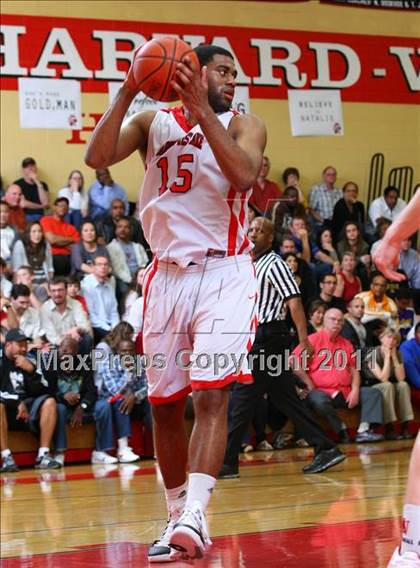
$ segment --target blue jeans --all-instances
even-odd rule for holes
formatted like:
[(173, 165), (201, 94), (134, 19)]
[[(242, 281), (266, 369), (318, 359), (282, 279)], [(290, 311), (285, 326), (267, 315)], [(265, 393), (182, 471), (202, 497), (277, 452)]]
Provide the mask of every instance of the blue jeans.
[[(75, 407), (73, 408), (69, 407), (62, 403), (57, 403), (57, 421), (55, 430), (54, 435), (54, 447), (57, 452), (64, 452), (67, 448), (68, 445), (67, 440), (67, 435), (66, 426), (70, 420), (73, 413)], [(83, 424), (89, 423), (94, 421), (94, 418), (92, 414), (83, 414)], [(97, 428), (98, 431), (98, 425)]]
[[(114, 426), (117, 438), (130, 437), (131, 431), (130, 416), (122, 413), (119, 409), (122, 399), (110, 405), (106, 399), (98, 399), (94, 408), (94, 416), (97, 424), (96, 433), (96, 449), (100, 451), (106, 451), (114, 448)], [(101, 426), (99, 429), (99, 423)]]
[(77, 209), (73, 209), (75, 210), (70, 210), (68, 214), (65, 216), (65, 220), (71, 224), (76, 227), (77, 230), (80, 231), (80, 229), (82, 221), (82, 217), (81, 210)]
[(43, 216), (44, 215), (34, 213), (34, 214), (25, 213), (25, 219), (28, 223), (30, 222), (39, 221)]

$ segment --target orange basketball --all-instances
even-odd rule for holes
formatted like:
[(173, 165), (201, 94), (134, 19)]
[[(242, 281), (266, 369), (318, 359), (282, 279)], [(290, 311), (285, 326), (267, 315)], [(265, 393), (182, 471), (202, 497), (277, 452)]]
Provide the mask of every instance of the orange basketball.
[(178, 38), (167, 37), (160, 39), (153, 39), (144, 44), (137, 54), (133, 62), (133, 73), (139, 89), (144, 92), (147, 96), (159, 101), (173, 101), (178, 99), (178, 95), (175, 90), (171, 87), (171, 82), (174, 78), (176, 69), (176, 64), (181, 61), (187, 54), (192, 60), (194, 65), (199, 69), (199, 64), (198, 57), (189, 44)]

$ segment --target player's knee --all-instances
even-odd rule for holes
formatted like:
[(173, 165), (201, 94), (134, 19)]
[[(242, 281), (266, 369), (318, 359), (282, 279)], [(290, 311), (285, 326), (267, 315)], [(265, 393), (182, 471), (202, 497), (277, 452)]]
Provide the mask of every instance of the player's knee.
[(196, 416), (203, 415), (216, 415), (220, 412), (224, 413), (227, 407), (229, 396), (229, 388), (224, 389), (206, 390), (194, 392), (193, 397)]
[(185, 407), (185, 399), (180, 400), (166, 404), (156, 405), (152, 405), (152, 411), (153, 417), (156, 423), (163, 423), (183, 421), (184, 417)]

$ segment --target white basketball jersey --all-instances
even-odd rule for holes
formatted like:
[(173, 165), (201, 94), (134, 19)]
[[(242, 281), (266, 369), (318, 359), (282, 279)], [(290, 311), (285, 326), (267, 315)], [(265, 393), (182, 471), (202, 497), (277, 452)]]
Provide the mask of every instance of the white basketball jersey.
[[(252, 190), (243, 193), (237, 192), (223, 174), (199, 125), (191, 127), (188, 123), (181, 107), (158, 111), (150, 127), (146, 160), (146, 170), (140, 196), (140, 217), (145, 236), (153, 252), (159, 260), (174, 262), (185, 268), (189, 263), (203, 263), (206, 257), (222, 257), (248, 253), (253, 247), (247, 237), (247, 203)], [(217, 116), (226, 130), (234, 115), (234, 111), (228, 111)]]

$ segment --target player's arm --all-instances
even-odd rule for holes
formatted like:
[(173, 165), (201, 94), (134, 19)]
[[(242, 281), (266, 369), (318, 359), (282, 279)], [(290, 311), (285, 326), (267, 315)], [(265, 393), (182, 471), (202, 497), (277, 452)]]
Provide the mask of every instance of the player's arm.
[(399, 257), (401, 249), (401, 242), (415, 233), (420, 227), (420, 188), (418, 185), (416, 192), (408, 204), (393, 222), (387, 230), (385, 235), (380, 244), (373, 254), (373, 261), (379, 271), (383, 273), (386, 278), (393, 280), (400, 281), (406, 278), (401, 274), (394, 271), (399, 266)]
[(105, 168), (123, 160), (138, 149), (144, 158), (146, 152), (149, 127), (155, 115), (155, 111), (147, 111), (135, 114), (121, 127), (125, 115), (135, 95), (123, 85), (114, 100), (97, 125), (94, 130), (85, 155), (85, 161), (88, 166), (97, 169)]
[(237, 191), (242, 192), (249, 190), (256, 181), (261, 165), (266, 142), (266, 131), (264, 123), (258, 117), (251, 115), (239, 115), (233, 118), (227, 131), (223, 126), (210, 107), (199, 119), (199, 123), (216, 159), (223, 173)]
[(261, 165), (266, 142), (266, 129), (262, 120), (252, 115), (239, 115), (233, 118), (227, 130), (222, 125), (208, 102), (208, 91), (207, 68), (203, 67), (200, 73), (193, 69), (187, 56), (177, 67), (177, 81), (172, 82), (172, 85), (189, 111), (197, 120), (212, 150), (218, 164), (226, 177), (237, 191), (242, 192), (247, 191), (256, 181)]

